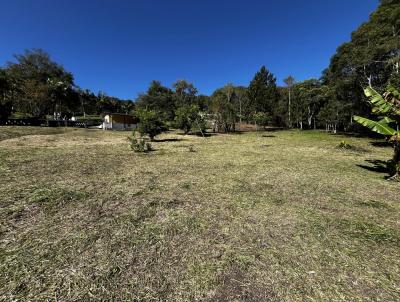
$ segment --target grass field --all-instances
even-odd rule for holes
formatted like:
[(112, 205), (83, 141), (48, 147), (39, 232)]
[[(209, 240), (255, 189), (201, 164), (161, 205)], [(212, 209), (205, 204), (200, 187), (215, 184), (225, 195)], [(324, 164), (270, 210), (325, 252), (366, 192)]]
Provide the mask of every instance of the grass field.
[[(80, 301), (84, 300), (129, 301), (400, 301), (400, 183), (386, 181), (381, 162), (390, 158), (392, 150), (366, 138), (347, 137), (317, 132), (284, 131), (211, 136), (207, 138), (180, 135), (177, 131), (161, 135), (153, 146), (156, 151), (145, 154), (135, 154), (129, 149), (126, 132), (104, 132), (95, 130), (0, 127), (0, 301)], [(356, 148), (347, 150), (335, 148), (343, 139)]]

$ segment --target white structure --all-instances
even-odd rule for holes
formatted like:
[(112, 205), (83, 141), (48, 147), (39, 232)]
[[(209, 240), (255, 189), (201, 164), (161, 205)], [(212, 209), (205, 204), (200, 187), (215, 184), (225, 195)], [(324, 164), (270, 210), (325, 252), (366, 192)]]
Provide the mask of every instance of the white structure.
[(112, 113), (105, 115), (103, 121), (102, 126), (103, 130), (131, 130), (136, 128), (138, 121), (134, 116), (126, 114)]

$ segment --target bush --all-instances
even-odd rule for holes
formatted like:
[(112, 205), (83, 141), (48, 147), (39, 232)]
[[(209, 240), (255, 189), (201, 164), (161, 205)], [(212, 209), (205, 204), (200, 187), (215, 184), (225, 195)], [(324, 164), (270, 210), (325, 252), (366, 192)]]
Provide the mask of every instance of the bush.
[(262, 126), (264, 127), (268, 125), (268, 123), (271, 118), (267, 113), (263, 112), (257, 112), (253, 114), (253, 120), (257, 125)]
[(199, 111), (199, 107), (196, 105), (185, 105), (178, 108), (175, 112), (175, 118), (174, 123), (176, 128), (183, 130), (185, 134), (189, 133), (191, 131), (197, 131), (204, 132), (206, 128), (206, 124), (204, 120)]
[(343, 140), (343, 141), (340, 142), (338, 146), (338, 148), (343, 149), (350, 149), (353, 147), (347, 143), (347, 142)]
[(155, 136), (167, 130), (167, 128), (165, 124), (159, 116), (159, 115), (156, 111), (150, 110), (141, 110), (137, 112), (137, 116), (139, 119), (139, 123), (137, 129), (141, 136), (148, 135), (151, 141), (153, 141)]
[(154, 150), (149, 142), (146, 142), (145, 138), (141, 137), (137, 138), (136, 136), (136, 132), (134, 129), (132, 137), (129, 138), (130, 142), (130, 145), (131, 149), (135, 152), (144, 153)]

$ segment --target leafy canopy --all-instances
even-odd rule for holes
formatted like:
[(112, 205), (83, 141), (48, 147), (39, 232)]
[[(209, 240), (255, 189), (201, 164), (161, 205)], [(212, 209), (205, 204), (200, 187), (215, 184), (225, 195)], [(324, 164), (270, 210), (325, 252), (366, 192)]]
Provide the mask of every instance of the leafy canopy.
[(144, 135), (148, 135), (151, 140), (153, 140), (155, 136), (167, 130), (167, 129), (164, 123), (157, 112), (153, 110), (149, 110), (143, 109), (144, 110), (139, 110), (137, 111), (137, 115), (139, 119), (139, 123), (137, 129), (137, 130), (142, 136)]

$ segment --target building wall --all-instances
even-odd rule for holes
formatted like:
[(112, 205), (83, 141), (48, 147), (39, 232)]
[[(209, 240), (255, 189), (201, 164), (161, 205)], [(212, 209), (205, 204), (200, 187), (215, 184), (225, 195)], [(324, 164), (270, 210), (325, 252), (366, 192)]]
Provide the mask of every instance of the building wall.
[(104, 118), (102, 126), (103, 130), (131, 130), (136, 128), (137, 124), (133, 118), (129, 116), (121, 116), (123, 117), (116, 115), (106, 115)]
[(126, 124), (114, 122), (112, 122), (112, 124), (111, 129), (116, 130), (130, 130), (135, 129), (137, 125), (135, 124)]

